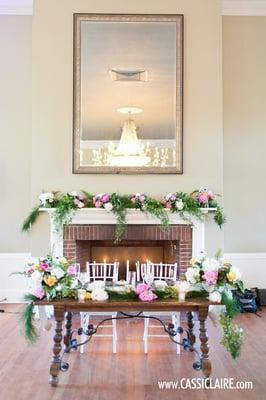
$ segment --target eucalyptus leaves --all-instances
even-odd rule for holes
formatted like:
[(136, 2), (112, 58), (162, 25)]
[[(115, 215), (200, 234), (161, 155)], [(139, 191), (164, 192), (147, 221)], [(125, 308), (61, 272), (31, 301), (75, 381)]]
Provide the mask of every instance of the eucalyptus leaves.
[(157, 218), (160, 222), (162, 229), (167, 229), (169, 225), (169, 212), (178, 214), (183, 219), (191, 223), (193, 218), (203, 219), (205, 215), (204, 208), (213, 208), (214, 213), (213, 218), (220, 228), (225, 222), (225, 218), (223, 210), (217, 202), (216, 197), (211, 190), (204, 189), (200, 189), (189, 194), (179, 191), (175, 193), (169, 193), (161, 200), (155, 199), (144, 194), (138, 193), (130, 195), (122, 195), (115, 193), (110, 194), (104, 193), (93, 195), (86, 191), (62, 193), (63, 192), (50, 192), (42, 193), (39, 197), (39, 204), (34, 207), (23, 223), (22, 227), (22, 231), (29, 231), (31, 227), (37, 219), (40, 213), (40, 208), (55, 208), (53, 215), (55, 225), (59, 230), (62, 226), (70, 223), (76, 210), (84, 208), (101, 208), (113, 213), (117, 220), (115, 240), (119, 241), (125, 232), (127, 223), (126, 218), (128, 209), (137, 209), (146, 214)]

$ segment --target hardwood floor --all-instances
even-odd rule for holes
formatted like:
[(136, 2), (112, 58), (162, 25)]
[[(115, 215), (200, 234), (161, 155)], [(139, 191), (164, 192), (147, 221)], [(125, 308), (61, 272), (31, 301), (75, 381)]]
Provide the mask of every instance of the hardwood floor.
[[(165, 389), (161, 391), (158, 387), (158, 381), (175, 381), (182, 378), (202, 378), (201, 372), (192, 370), (193, 355), (182, 351), (180, 356), (175, 354), (175, 346), (166, 338), (151, 338), (148, 356), (143, 355), (143, 322), (137, 321), (118, 321), (118, 353), (114, 356), (111, 351), (111, 340), (107, 338), (93, 338), (83, 355), (74, 352), (66, 356), (65, 360), (71, 364), (68, 372), (60, 374), (60, 380), (58, 388), (51, 388), (48, 383), (52, 343), (53, 329), (48, 332), (44, 331), (36, 345), (32, 346), (27, 345), (21, 333), (21, 328), (18, 322), (20, 315), (11, 313), (21, 311), (21, 305), (0, 305), (4, 308), (7, 312), (0, 314), (0, 400), (7, 400), (121, 400), (172, 400), (177, 399), (208, 400), (226, 400), (231, 398), (245, 400), (265, 400), (266, 393), (266, 308), (262, 313), (262, 318), (248, 314), (240, 315), (237, 320), (245, 328), (246, 338), (241, 357), (238, 361), (233, 361), (219, 343), (221, 331), (213, 326), (212, 322), (208, 321), (210, 353), (213, 369), (213, 378), (227, 378), (232, 377), (236, 380), (253, 382), (253, 390), (219, 390)], [(79, 326), (79, 319), (74, 317), (74, 326)]]

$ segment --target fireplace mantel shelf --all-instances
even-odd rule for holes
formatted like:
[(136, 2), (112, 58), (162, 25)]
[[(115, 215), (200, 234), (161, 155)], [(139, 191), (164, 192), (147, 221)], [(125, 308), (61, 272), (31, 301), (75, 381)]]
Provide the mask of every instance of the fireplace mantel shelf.
[[(103, 209), (91, 208), (84, 208), (79, 210), (76, 210), (70, 223), (71, 224), (116, 224), (116, 218), (114, 214)], [(139, 224), (144, 225), (153, 225), (160, 224), (160, 222), (157, 218), (147, 215), (139, 210), (135, 209), (128, 209), (126, 218), (127, 220), (127, 224), (132, 225)], [(170, 210), (166, 210), (169, 218), (169, 223), (172, 225), (186, 225), (191, 223), (183, 219), (176, 213), (172, 213)], [(43, 212), (47, 212), (51, 218), (55, 209), (53, 208), (41, 208), (40, 211)], [(202, 208), (202, 213), (207, 214), (216, 210), (216, 208)], [(190, 220), (194, 223), (192, 224), (197, 224), (195, 218), (191, 217)]]

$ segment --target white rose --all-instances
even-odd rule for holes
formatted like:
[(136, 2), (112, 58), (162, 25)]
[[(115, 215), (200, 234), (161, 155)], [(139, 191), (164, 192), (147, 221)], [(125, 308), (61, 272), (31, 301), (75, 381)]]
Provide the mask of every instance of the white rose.
[(184, 208), (184, 204), (182, 200), (177, 200), (179, 201), (176, 201), (175, 205), (178, 210), (182, 210)]
[(142, 195), (139, 193), (135, 193), (135, 197), (140, 197)]
[(108, 299), (108, 294), (105, 290), (101, 288), (96, 288), (98, 289), (94, 289), (91, 294), (91, 299), (93, 300), (100, 301), (104, 301)]
[(166, 200), (168, 201), (172, 195), (172, 193), (168, 193), (165, 197)]
[(188, 268), (185, 274), (187, 281), (191, 283), (192, 284), (198, 283), (197, 282), (199, 278), (199, 270), (197, 268), (193, 268), (191, 267), (189, 268)]
[(218, 271), (220, 267), (220, 265), (219, 261), (215, 259), (207, 258), (202, 264), (203, 267), (205, 271)]
[(154, 286), (157, 288), (162, 288), (162, 289), (166, 287), (167, 285), (166, 281), (160, 280), (155, 280), (154, 282)]
[(46, 205), (47, 202), (52, 203), (54, 199), (54, 194), (50, 192), (45, 192), (47, 193), (41, 193), (39, 197), (39, 199), (42, 205)]
[(110, 212), (113, 208), (113, 205), (109, 202), (107, 203), (105, 203), (104, 206), (105, 209)]
[(221, 293), (217, 291), (214, 291), (210, 293), (209, 296), (209, 300), (212, 302), (220, 303), (222, 298)]
[(75, 191), (71, 191), (73, 192), (69, 192), (68, 194), (73, 197), (77, 197), (78, 195), (79, 194)]
[(80, 209), (84, 207), (84, 203), (81, 201), (79, 201), (78, 205), (78, 209), (79, 207)]
[(52, 275), (54, 275), (58, 280), (62, 278), (65, 274), (65, 272), (61, 269), (63, 268), (58, 267), (54, 267), (53, 269), (52, 267), (51, 274)]

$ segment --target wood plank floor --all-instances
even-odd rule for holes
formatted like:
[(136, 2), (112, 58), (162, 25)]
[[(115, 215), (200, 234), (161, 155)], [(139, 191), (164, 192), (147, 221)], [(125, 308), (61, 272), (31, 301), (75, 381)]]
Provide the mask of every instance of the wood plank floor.
[[(60, 382), (58, 388), (51, 388), (48, 383), (49, 369), (53, 330), (48, 332), (44, 331), (36, 345), (32, 346), (25, 344), (19, 323), (19, 314), (8, 313), (21, 311), (20, 305), (0, 305), (7, 311), (0, 314), (0, 400), (7, 400), (121, 400), (172, 400), (177, 399), (208, 400), (225, 400), (233, 398), (237, 400), (266, 400), (266, 308), (262, 313), (262, 318), (247, 314), (238, 316), (239, 323), (246, 329), (246, 339), (240, 359), (236, 361), (232, 360), (219, 344), (221, 331), (213, 326), (212, 321), (208, 322), (211, 349), (210, 353), (213, 367), (213, 377), (221, 378), (230, 377), (243, 381), (247, 380), (253, 382), (253, 390), (188, 390), (159, 390), (157, 381), (166, 380), (174, 381), (178, 379), (192, 377), (197, 378), (202, 376), (200, 372), (192, 370), (193, 354), (182, 352), (180, 356), (175, 354), (175, 346), (166, 338), (151, 338), (148, 356), (144, 356), (142, 339), (143, 329), (143, 322), (129, 321), (118, 321), (118, 353), (114, 356), (111, 351), (111, 340), (107, 338), (93, 338), (84, 355), (73, 353), (67, 355), (66, 360), (71, 364), (68, 372), (60, 374)], [(78, 318), (75, 318), (75, 324), (78, 325)]]

